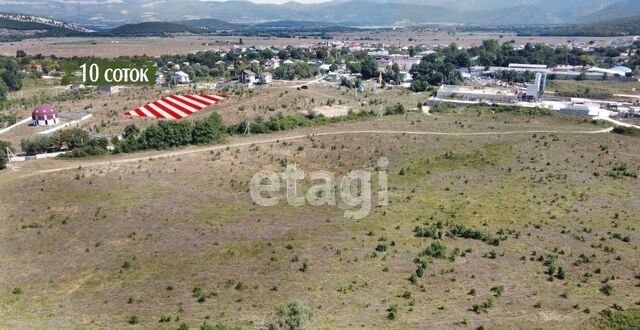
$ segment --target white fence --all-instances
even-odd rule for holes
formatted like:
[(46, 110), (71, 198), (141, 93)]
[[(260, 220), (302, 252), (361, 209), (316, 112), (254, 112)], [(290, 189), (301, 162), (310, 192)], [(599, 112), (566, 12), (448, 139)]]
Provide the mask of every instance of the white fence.
[(57, 131), (77, 124), (84, 120), (86, 120), (92, 117), (92, 114), (86, 114), (86, 115), (77, 120), (63, 124), (64, 125), (57, 126), (47, 130), (37, 133), (37, 135), (42, 136), (47, 136)]
[(14, 128), (18, 126), (26, 123), (32, 120), (31, 116), (27, 118), (25, 118), (18, 122), (13, 125), (7, 127), (2, 129), (0, 129), (0, 134), (1, 134), (5, 133)]
[(43, 159), (48, 158), (52, 158), (62, 154), (66, 153), (66, 150), (61, 152), (48, 153), (25, 156), (19, 156), (9, 157), (9, 161), (14, 162), (18, 162), (32, 160)]

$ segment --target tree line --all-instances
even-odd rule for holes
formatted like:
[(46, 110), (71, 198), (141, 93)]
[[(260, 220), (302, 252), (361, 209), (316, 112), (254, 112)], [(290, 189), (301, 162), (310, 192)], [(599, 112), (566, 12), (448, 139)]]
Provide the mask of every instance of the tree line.
[(16, 59), (14, 58), (4, 56), (0, 56), (0, 101), (3, 101), (7, 99), (9, 92), (21, 90), (22, 86), (22, 75), (20, 65)]
[(80, 157), (100, 155), (107, 153), (108, 140), (103, 138), (97, 139), (92, 138), (87, 131), (79, 128), (72, 128), (58, 131), (50, 136), (37, 136), (31, 139), (23, 139), (21, 142), (21, 149), (28, 155), (33, 155), (45, 153), (56, 152), (63, 150), (71, 151), (63, 156), (65, 157)]

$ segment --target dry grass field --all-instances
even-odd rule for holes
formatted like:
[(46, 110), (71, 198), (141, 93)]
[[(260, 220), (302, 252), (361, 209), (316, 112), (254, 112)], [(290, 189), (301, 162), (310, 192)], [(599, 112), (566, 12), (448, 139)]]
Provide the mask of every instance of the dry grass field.
[(142, 55), (157, 56), (167, 54), (185, 54), (198, 51), (228, 49), (231, 45), (238, 44), (241, 37), (246, 46), (262, 46), (266, 47), (273, 46), (284, 47), (288, 45), (299, 46), (308, 46), (318, 43), (322, 39), (311, 39), (256, 37), (242, 37), (235, 36), (231, 37), (217, 36), (176, 36), (167, 38), (157, 37), (119, 38), (54, 38), (26, 39), (21, 41), (0, 43), (0, 54), (14, 56), (19, 48), (30, 54), (56, 55), (60, 57), (83, 56), (96, 56), (106, 58), (124, 56)]
[[(604, 127), (584, 120), (553, 115), (532, 115), (460, 110), (448, 113), (399, 115), (263, 136), (231, 137), (225, 143), (246, 143), (241, 147), (218, 148), (188, 147), (183, 154), (163, 157), (160, 151), (81, 160), (46, 160), (15, 165), (0, 173), (0, 265), (0, 328), (175, 328), (183, 322), (194, 328), (205, 321), (261, 329), (273, 318), (276, 305), (301, 300), (314, 313), (308, 327), (316, 329), (357, 328), (423, 329), (428, 328), (586, 328), (599, 326), (598, 312), (614, 304), (629, 309), (640, 303), (638, 233), (640, 184), (633, 174), (640, 172), (639, 140), (610, 133), (578, 134), (570, 131), (598, 131)], [(282, 171), (285, 164), (294, 162), (305, 171), (324, 170), (337, 174), (373, 167), (381, 155), (389, 159), (389, 206), (375, 207), (369, 216), (360, 220), (345, 219), (341, 207), (288, 206), (283, 202), (270, 208), (253, 204), (247, 187), (253, 173), (265, 169)], [(459, 136), (373, 133), (318, 135), (312, 133), (362, 131), (491, 133)], [(491, 234), (499, 243), (459, 237), (450, 230), (456, 224)], [(414, 228), (438, 228), (445, 234), (439, 239), (415, 236)], [(222, 107), (236, 108), (245, 99), (237, 98), (238, 104), (220, 106), (226, 120), (238, 114)], [(260, 143), (260, 140), (307, 134), (306, 138)], [(553, 130), (561, 133), (516, 133), (535, 130)], [(421, 277), (412, 276), (422, 263)], [(439, 240), (446, 249), (433, 250)], [(306, 180), (300, 184), (307, 189), (312, 183)], [(135, 315), (138, 324), (127, 323)], [(70, 170), (48, 171), (67, 166)]]
[[(23, 50), (30, 54), (56, 55), (60, 57), (85, 56), (111, 57), (141, 55), (157, 56), (165, 54), (185, 54), (199, 51), (227, 49), (234, 44), (238, 44), (240, 37), (236, 36), (176, 36), (171, 38), (151, 37), (127, 38), (54, 38), (26, 39), (21, 41), (0, 43), (0, 55), (14, 56), (17, 50)], [(451, 35), (441, 32), (417, 32), (401, 30), (364, 30), (360, 32), (340, 33), (332, 33), (334, 40), (355, 42), (378, 43), (401, 46), (416, 45), (448, 45), (452, 42), (465, 47), (480, 45), (485, 39), (515, 40), (517, 44), (534, 43), (566, 43), (569, 39), (582, 43), (593, 41), (600, 45), (605, 46), (617, 38), (599, 37), (520, 37), (507, 33), (502, 34), (478, 32), (460, 33)], [(254, 46), (263, 47), (308, 46), (327, 41), (322, 39), (306, 38), (246, 37), (242, 37), (245, 47)]]
[(625, 82), (607, 81), (586, 81), (564, 80), (549, 80), (547, 87), (547, 92), (551, 94), (566, 95), (580, 95), (591, 96), (595, 98), (609, 99), (629, 102), (636, 98), (640, 98), (640, 82), (636, 81)]
[[(306, 90), (297, 90), (295, 86), (300, 85), (300, 81), (294, 82), (275, 82), (268, 87), (255, 86), (249, 89), (234, 89), (228, 92), (230, 96), (229, 100), (212, 106), (187, 118), (187, 120), (194, 120), (205, 117), (214, 112), (220, 113), (230, 125), (245, 120), (255, 120), (258, 116), (267, 119), (280, 113), (285, 115), (298, 113), (302, 115), (328, 103), (348, 107), (354, 111), (376, 109), (400, 102), (407, 108), (411, 109), (426, 98), (426, 94), (413, 94), (407, 91), (369, 90), (356, 96), (354, 91), (341, 87), (320, 82), (312, 85)], [(120, 89), (120, 92), (113, 94), (101, 94), (93, 90), (86, 90), (83, 96), (74, 97), (69, 100), (51, 103), (61, 112), (72, 113), (91, 113), (94, 117), (81, 123), (80, 127), (95, 133), (118, 135), (122, 133), (126, 125), (134, 123), (140, 127), (146, 127), (158, 121), (154, 119), (124, 117), (124, 113), (153, 101), (177, 93), (216, 93), (216, 90), (189, 90), (188, 88), (130, 87)], [(18, 118), (22, 119), (30, 116), (34, 105), (53, 96), (51, 90), (40, 90), (39, 85), (34, 83), (34, 87), (21, 92), (31, 96), (33, 104), (15, 104), (6, 110), (16, 113)], [(0, 139), (11, 142), (15, 146), (19, 146), (21, 139), (30, 138), (40, 129), (25, 125), (0, 135)], [(69, 94), (69, 91), (58, 91), (56, 95)]]

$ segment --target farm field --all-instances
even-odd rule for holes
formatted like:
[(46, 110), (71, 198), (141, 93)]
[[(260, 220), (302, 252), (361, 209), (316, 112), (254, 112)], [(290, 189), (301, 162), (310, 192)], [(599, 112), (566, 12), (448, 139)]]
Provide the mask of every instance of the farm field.
[[(0, 277), (0, 328), (71, 328), (157, 328), (220, 323), (245, 328), (264, 328), (274, 317), (276, 306), (298, 300), (313, 313), (308, 325), (313, 329), (362, 328), (422, 329), (427, 328), (596, 328), (609, 323), (599, 311), (615, 305), (633, 316), (640, 297), (638, 244), (640, 147), (636, 138), (604, 132), (604, 124), (547, 113), (495, 113), (489, 109), (459, 109), (425, 115), (417, 112), (274, 134), (227, 138), (226, 144), (75, 160), (46, 160), (15, 165), (0, 173), (0, 236), (0, 262), (5, 266)], [(374, 169), (380, 156), (388, 159), (389, 206), (373, 206), (371, 215), (359, 220), (345, 218), (340, 206), (290, 206), (283, 202), (271, 207), (257, 206), (250, 197), (249, 182), (254, 173), (266, 169), (282, 172), (291, 162), (307, 172), (323, 169), (340, 176), (351, 170)], [(244, 96), (218, 106), (225, 121), (241, 120), (240, 103), (259, 96)], [(418, 101), (401, 94), (386, 98), (414, 104)], [(339, 98), (322, 87), (308, 89)], [(460, 225), (479, 235), (461, 234)], [(304, 192), (314, 183), (301, 180)], [(427, 132), (454, 133), (439, 136)]]
[[(236, 43), (237, 45), (242, 37), (244, 47), (256, 46), (263, 47), (309, 46), (324, 42), (331, 41), (317, 38), (286, 38), (264, 37), (214, 36), (185, 36), (180, 35), (169, 38), (153, 37), (121, 38), (79, 38), (81, 37), (28, 39), (20, 41), (0, 43), (0, 55), (14, 56), (17, 50), (23, 50), (30, 54), (54, 55), (61, 57), (84, 56), (97, 56), (105, 58), (140, 55), (157, 56), (165, 54), (185, 54), (199, 51), (227, 49)], [(566, 43), (569, 39), (576, 42), (587, 43), (593, 41), (604, 46), (619, 38), (597, 37), (520, 37), (507, 33), (503, 34), (491, 33), (459, 33), (452, 35), (442, 32), (421, 32), (398, 30), (364, 30), (360, 32), (340, 33), (332, 33), (333, 40), (338, 40), (354, 42), (379, 43), (390, 45), (448, 45), (454, 42), (460, 46), (478, 46), (486, 39), (515, 40), (516, 44), (535, 43)]]

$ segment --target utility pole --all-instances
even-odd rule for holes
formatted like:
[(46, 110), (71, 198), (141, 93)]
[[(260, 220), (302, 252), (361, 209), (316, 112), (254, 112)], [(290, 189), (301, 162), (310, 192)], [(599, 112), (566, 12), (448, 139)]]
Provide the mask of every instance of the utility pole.
[(11, 161), (13, 157), (16, 157), (8, 146), (6, 148), (6, 154), (9, 161)]
[(247, 123), (244, 134), (247, 135), (251, 134), (250, 133), (250, 121), (245, 122)]

